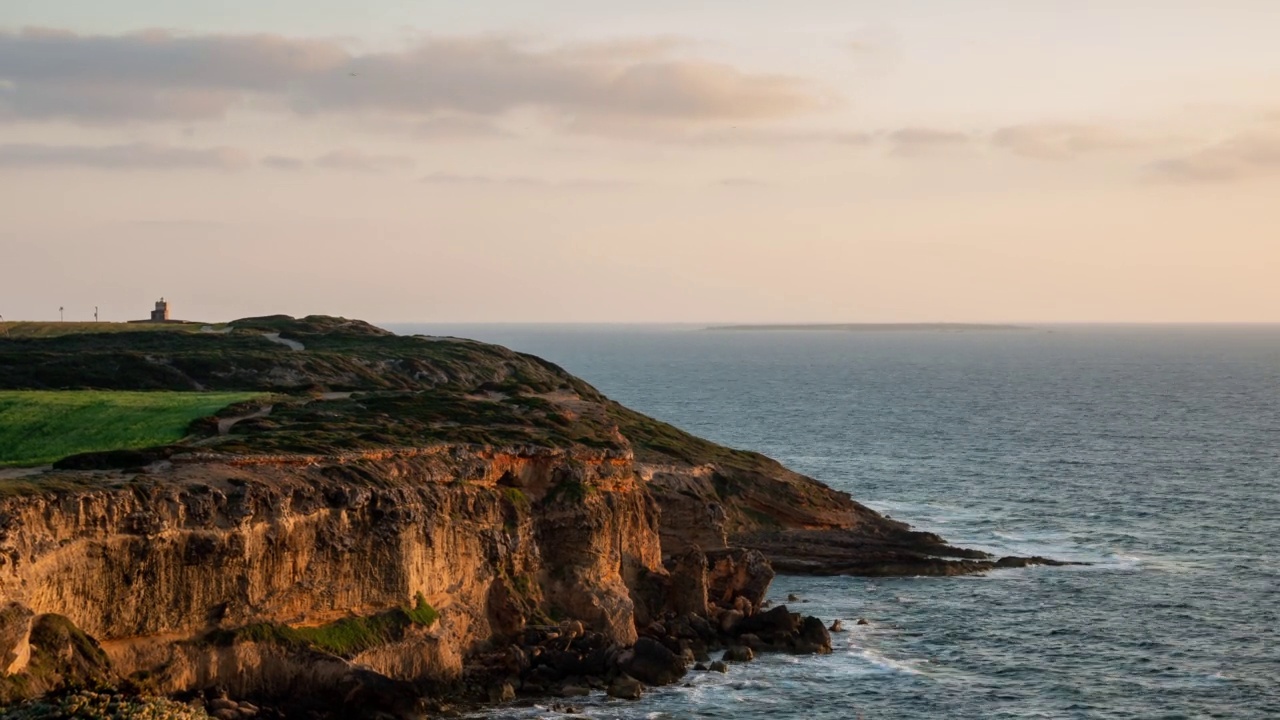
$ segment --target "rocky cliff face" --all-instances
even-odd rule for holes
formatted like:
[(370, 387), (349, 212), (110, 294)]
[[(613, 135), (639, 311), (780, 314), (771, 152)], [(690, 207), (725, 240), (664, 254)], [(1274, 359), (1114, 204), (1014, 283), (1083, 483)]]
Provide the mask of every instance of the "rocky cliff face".
[[(145, 674), (150, 689), (169, 693), (208, 683), (234, 684), (244, 690), (279, 686), (280, 647), (246, 650), (244, 644), (286, 645), (260, 627), (311, 628), (413, 606), (419, 596), (439, 616), (429, 624), (371, 648), (333, 648), (337, 655), (396, 679), (443, 679), (460, 674), (464, 656), (480, 642), (521, 631), (526, 623), (572, 616), (614, 643), (627, 645), (636, 640), (634, 588), (641, 576), (664, 575), (655, 510), (626, 455), (555, 452), (543, 450), (479, 452), (443, 447), (405, 457), (381, 456), (302, 465), (273, 462), (177, 462), (144, 474), (96, 472), (82, 491), (0, 499), (0, 596), (31, 613), (62, 615), (100, 643), (121, 676)], [(23, 670), (20, 649), (10, 661), (10, 672)]]

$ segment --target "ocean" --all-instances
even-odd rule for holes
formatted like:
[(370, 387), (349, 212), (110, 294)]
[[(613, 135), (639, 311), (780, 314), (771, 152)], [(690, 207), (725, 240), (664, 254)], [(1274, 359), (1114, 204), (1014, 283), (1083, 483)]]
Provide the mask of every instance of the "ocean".
[[(392, 325), (395, 331), (462, 336), (501, 344), (555, 361), (626, 405), (723, 444), (764, 452), (882, 512), (960, 544), (1001, 554), (1042, 555), (1091, 565), (998, 571), (975, 577), (874, 579), (778, 577), (770, 594), (776, 602), (795, 592), (794, 610), (843, 621), (851, 631), (834, 636), (835, 653), (822, 657), (769, 656), (723, 674), (691, 672), (685, 685), (656, 689), (634, 704), (596, 696), (572, 702), (589, 718), (877, 719), (972, 718), (1280, 718), (1280, 326), (1054, 326), (1002, 332), (711, 332), (692, 327), (606, 326)], [(498, 708), (489, 717), (564, 717), (544, 706)]]

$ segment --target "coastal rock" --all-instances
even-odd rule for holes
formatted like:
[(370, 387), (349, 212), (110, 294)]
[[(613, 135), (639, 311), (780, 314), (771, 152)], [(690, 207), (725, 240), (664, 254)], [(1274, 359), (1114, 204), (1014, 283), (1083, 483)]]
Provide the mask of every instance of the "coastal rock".
[(828, 628), (830, 632), (835, 633), (841, 633), (846, 631), (840, 619), (835, 619)]
[(739, 645), (728, 648), (724, 653), (721, 661), (728, 662), (748, 662), (754, 660), (755, 654), (751, 648)]
[(620, 669), (626, 674), (648, 685), (659, 686), (673, 683), (680, 679), (687, 671), (686, 660), (651, 638), (645, 637), (639, 639), (628, 653), (625, 653), (619, 663)]
[(713, 672), (726, 673), (728, 672), (728, 666), (725, 662), (721, 661), (715, 661), (710, 664), (709, 670)]
[(726, 634), (732, 632), (744, 618), (743, 614), (735, 610), (726, 610), (720, 614), (718, 624), (721, 632)]
[(629, 700), (637, 700), (643, 695), (644, 685), (638, 680), (625, 674), (617, 676), (607, 689), (607, 694), (611, 697)]
[(798, 632), (798, 636), (792, 646), (792, 651), (798, 654), (827, 654), (832, 651), (831, 638), (828, 630), (820, 618), (809, 616), (802, 619)]

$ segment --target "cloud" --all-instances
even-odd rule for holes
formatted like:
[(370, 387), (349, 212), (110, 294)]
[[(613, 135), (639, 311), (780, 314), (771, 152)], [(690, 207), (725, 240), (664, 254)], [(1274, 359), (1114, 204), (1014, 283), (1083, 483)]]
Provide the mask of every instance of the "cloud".
[(249, 166), (251, 161), (247, 154), (237, 149), (225, 147), (203, 148), (190, 148), (144, 143), (97, 146), (75, 145), (9, 144), (0, 145), (0, 167), (85, 167), (99, 169), (155, 170), (172, 169), (198, 169), (237, 170)]
[(322, 169), (377, 173), (398, 170), (412, 169), (415, 163), (413, 159), (407, 156), (399, 155), (369, 155), (356, 150), (345, 148), (332, 151), (314, 160), (314, 165)]
[(548, 181), (526, 176), (503, 176), (476, 174), (460, 174), (444, 172), (436, 172), (420, 178), (422, 183), (437, 185), (486, 185), (535, 186), (542, 186), (550, 184)]
[(307, 166), (307, 162), (303, 159), (284, 156), (272, 155), (261, 159), (260, 163), (265, 166), (275, 169), (284, 170), (302, 170)]
[(473, 116), (445, 115), (424, 120), (415, 124), (412, 131), (415, 136), (430, 140), (446, 140), (509, 137), (510, 134), (493, 121), (486, 118)]
[(1148, 167), (1149, 177), (1155, 180), (1180, 183), (1222, 183), (1242, 181), (1263, 176), (1280, 174), (1280, 131), (1268, 130), (1256, 130), (1239, 134), (1224, 141), (1188, 155), (1158, 161)]
[(991, 137), (991, 145), (1022, 156), (1050, 160), (1070, 159), (1087, 153), (1135, 147), (1138, 143), (1134, 139), (1107, 127), (1094, 125), (1058, 124), (1024, 124), (1004, 127), (995, 131)]
[(443, 186), (495, 186), (537, 188), (615, 189), (634, 186), (633, 182), (621, 180), (586, 178), (559, 180), (518, 175), (465, 174), (445, 172), (436, 172), (424, 176), (420, 181), (425, 184)]
[(502, 38), (428, 38), (399, 51), (355, 53), (335, 40), (300, 39), (271, 35), (187, 35), (157, 30), (117, 35), (83, 35), (64, 31), (30, 29), (0, 33), (0, 117), (12, 120), (62, 119), (80, 123), (214, 120), (239, 107), (298, 114), (370, 113), (420, 120), (428, 124), (443, 113), (488, 118), (531, 107), (567, 121), (618, 118), (634, 121), (680, 123), (786, 117), (815, 106), (813, 89), (794, 77), (743, 72), (729, 65), (671, 57), (669, 43), (633, 41), (545, 49)]
[(959, 132), (920, 127), (908, 127), (889, 132), (886, 137), (894, 154), (906, 156), (912, 156), (938, 150), (944, 150), (956, 148), (969, 144), (971, 140), (969, 135)]
[(873, 142), (874, 136), (870, 133), (851, 131), (821, 130), (787, 130), (745, 127), (740, 127), (662, 137), (666, 141), (682, 144), (706, 146), (764, 146), (791, 147), (801, 145), (824, 145), (867, 146)]

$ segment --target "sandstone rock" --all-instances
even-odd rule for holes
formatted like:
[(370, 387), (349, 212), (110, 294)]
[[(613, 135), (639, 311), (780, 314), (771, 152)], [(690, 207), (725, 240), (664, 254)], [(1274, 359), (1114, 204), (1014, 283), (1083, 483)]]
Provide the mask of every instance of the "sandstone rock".
[(830, 632), (835, 633), (846, 632), (840, 619), (835, 619), (830, 626), (829, 629)]
[(557, 693), (560, 697), (575, 697), (586, 696), (590, 694), (589, 688), (583, 686), (570, 684), (562, 686)]
[(239, 720), (241, 716), (238, 709), (233, 709), (224, 708), (215, 710), (210, 715), (217, 720)]
[(788, 602), (800, 602), (800, 597), (792, 592), (791, 594), (788, 594), (787, 599)]
[(672, 559), (665, 565), (670, 577), (667, 604), (668, 609), (680, 615), (686, 614), (705, 615), (708, 607), (708, 562), (706, 557), (697, 545), (693, 545)]
[(34, 613), (27, 607), (15, 602), (8, 602), (0, 610), (0, 675), (17, 673), (25, 668), (30, 656), (29, 639)]
[(723, 662), (748, 662), (754, 659), (755, 655), (751, 648), (744, 646), (733, 646), (726, 650), (722, 658)]
[(621, 674), (610, 684), (607, 690), (607, 694), (612, 697), (630, 700), (637, 700), (643, 695), (644, 685), (640, 681), (626, 674)]
[(708, 665), (702, 662), (698, 662), (694, 667), (694, 671), (705, 672), (709, 670)]
[(212, 700), (208, 703), (210, 710), (215, 711), (227, 710), (238, 711), (239, 707), (239, 704), (225, 697), (219, 697)]
[(707, 582), (708, 602), (721, 607), (733, 607), (737, 598), (744, 597), (749, 605), (743, 615), (750, 614), (759, 608), (775, 575), (773, 567), (767, 558), (758, 551), (742, 548), (730, 548), (707, 552)]
[(864, 626), (869, 625), (869, 622), (864, 618), (859, 618), (856, 623), (856, 624), (860, 626)]
[(716, 661), (711, 663), (709, 667), (710, 671), (722, 673), (728, 673), (728, 666), (725, 662), (721, 661)]

